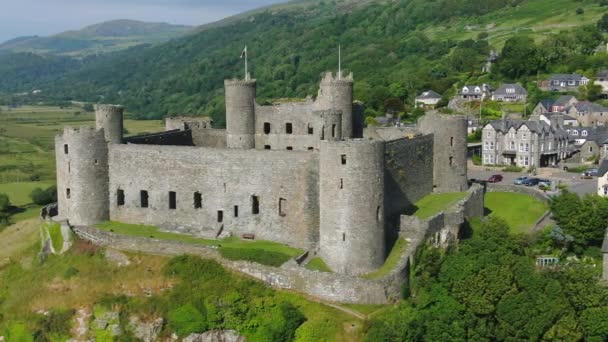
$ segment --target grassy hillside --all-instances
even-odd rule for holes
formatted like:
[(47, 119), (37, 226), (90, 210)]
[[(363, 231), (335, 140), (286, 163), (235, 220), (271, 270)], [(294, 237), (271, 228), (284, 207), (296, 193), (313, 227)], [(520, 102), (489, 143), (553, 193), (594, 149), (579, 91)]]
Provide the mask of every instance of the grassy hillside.
[(0, 44), (0, 50), (15, 52), (29, 52), (39, 54), (49, 54), (82, 57), (88, 55), (116, 51), (143, 44), (163, 42), (183, 35), (193, 28), (189, 26), (173, 25), (162, 23), (150, 23), (131, 20), (115, 20), (89, 26), (77, 31), (69, 31), (48, 37), (20, 37)]
[[(454, 86), (464, 82), (488, 82), (497, 84), (509, 78), (501, 74), (483, 75), (480, 71), (490, 49), (500, 50), (509, 37), (526, 34), (539, 41), (560, 37), (562, 28), (572, 37), (566, 51), (578, 54), (576, 46), (580, 40), (575, 27), (594, 27), (598, 18), (608, 12), (608, 6), (600, 6), (600, 0), (553, 0), (494, 0), (481, 2), (472, 0), (348, 1), (298, 1), (251, 12), (200, 28), (199, 32), (158, 46), (131, 49), (84, 63), (69, 70), (50, 70), (37, 79), (25, 76), (25, 80), (15, 76), (15, 65), (0, 75), (6, 81), (0, 84), (0, 92), (17, 92), (26, 89), (42, 89), (51, 99), (122, 103), (139, 118), (158, 118), (171, 114), (209, 115), (221, 126), (224, 122), (223, 79), (243, 75), (243, 66), (239, 56), (245, 44), (250, 50), (250, 69), (258, 81), (259, 102), (274, 98), (296, 98), (316, 93), (321, 72), (337, 69), (337, 46), (341, 43), (343, 50), (343, 66), (356, 75), (355, 98), (365, 102), (368, 116), (379, 115), (389, 107), (407, 112), (407, 105), (421, 90), (432, 89), (441, 93), (453, 92)], [(584, 71), (591, 74), (607, 63), (569, 55), (556, 57), (533, 73)], [(575, 14), (579, 7), (584, 14)], [(518, 77), (514, 81), (527, 81)]]

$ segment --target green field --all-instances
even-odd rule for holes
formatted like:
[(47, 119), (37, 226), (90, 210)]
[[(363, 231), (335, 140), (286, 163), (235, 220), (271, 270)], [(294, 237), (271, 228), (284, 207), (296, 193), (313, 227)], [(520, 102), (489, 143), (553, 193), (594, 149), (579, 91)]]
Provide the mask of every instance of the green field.
[(505, 220), (511, 229), (513, 233), (525, 233), (530, 232), (531, 228), (536, 222), (549, 208), (547, 204), (531, 196), (523, 194), (500, 192), (488, 192), (485, 198), (485, 207), (491, 211), (491, 215), (495, 215)]
[(421, 219), (427, 219), (449, 208), (465, 197), (467, 193), (461, 192), (453, 193), (432, 194), (428, 195), (416, 203), (412, 211), (409, 212), (408, 215), (415, 215)]

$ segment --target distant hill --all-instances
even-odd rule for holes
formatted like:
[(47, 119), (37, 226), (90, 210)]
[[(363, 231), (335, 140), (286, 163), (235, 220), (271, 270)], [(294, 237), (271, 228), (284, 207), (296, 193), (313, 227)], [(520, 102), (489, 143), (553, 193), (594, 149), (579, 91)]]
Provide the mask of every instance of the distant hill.
[(161, 23), (152, 23), (129, 20), (114, 20), (89, 26), (77, 31), (69, 31), (46, 37), (31, 36), (27, 37), (19, 37), (0, 44), (0, 50), (5, 50), (13, 52), (28, 52), (40, 54), (51, 54), (69, 56), (82, 56), (121, 50), (138, 45), (164, 42), (183, 35), (190, 31), (194, 27)]
[[(0, 54), (0, 66), (8, 59), (11, 66), (0, 70), (0, 92), (12, 94), (37, 88), (52, 99), (120, 103), (139, 118), (158, 118), (171, 114), (211, 115), (219, 126), (224, 122), (223, 79), (243, 76), (243, 65), (239, 56), (244, 46), (248, 45), (250, 70), (258, 81), (259, 102), (274, 98), (297, 98), (316, 93), (321, 72), (338, 69), (337, 46), (342, 45), (342, 66), (355, 74), (355, 97), (365, 103), (367, 116), (381, 115), (388, 108), (403, 107), (421, 91), (431, 89), (442, 94), (451, 94), (463, 82), (498, 84), (502, 81), (532, 83), (539, 74), (554, 72), (582, 72), (591, 77), (599, 68), (608, 68), (608, 57), (590, 53), (603, 39), (595, 24), (608, 10), (601, 0), (433, 0), (333, 0), (300, 0), (249, 12), (197, 28), (189, 34), (158, 45), (133, 48), (87, 59), (82, 63), (67, 63), (63, 60), (41, 60), (45, 67), (39, 69), (35, 58), (28, 57), (29, 65), (20, 66), (20, 57)], [(505, 73), (494, 72), (489, 74), (480, 72), (491, 49), (501, 51), (506, 41), (517, 36), (531, 38), (520, 47), (535, 49), (532, 54), (515, 62), (525, 67), (525, 75), (511, 80)], [(30, 72), (43, 72), (40, 78)]]

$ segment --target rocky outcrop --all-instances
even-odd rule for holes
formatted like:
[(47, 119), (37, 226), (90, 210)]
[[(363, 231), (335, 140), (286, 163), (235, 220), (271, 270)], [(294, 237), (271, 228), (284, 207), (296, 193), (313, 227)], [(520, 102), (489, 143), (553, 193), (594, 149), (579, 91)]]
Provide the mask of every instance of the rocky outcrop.
[(245, 342), (246, 340), (243, 336), (239, 335), (237, 331), (231, 330), (213, 330), (200, 334), (192, 334), (187, 337), (183, 339), (183, 342)]
[(153, 342), (157, 340), (159, 335), (162, 330), (164, 322), (164, 318), (159, 318), (148, 321), (142, 321), (139, 317), (133, 316), (129, 318), (129, 328), (137, 339), (144, 342)]

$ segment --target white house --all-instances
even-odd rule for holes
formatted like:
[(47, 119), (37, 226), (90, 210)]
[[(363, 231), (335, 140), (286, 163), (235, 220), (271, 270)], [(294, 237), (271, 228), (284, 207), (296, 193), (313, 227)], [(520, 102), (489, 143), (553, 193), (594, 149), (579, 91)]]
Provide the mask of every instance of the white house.
[(608, 160), (603, 160), (599, 169), (598, 174), (598, 187), (597, 194), (600, 196), (604, 197), (608, 197)]
[(415, 98), (415, 106), (433, 107), (437, 105), (440, 100), (441, 100), (442, 96), (436, 92), (435, 93), (433, 90), (429, 90), (424, 92), (419, 96)]

